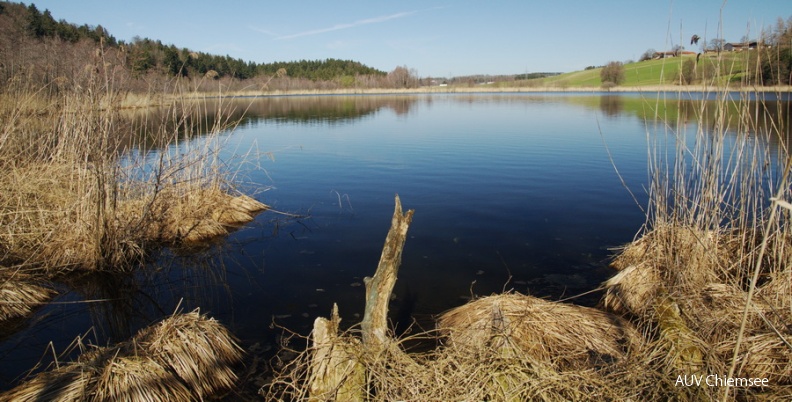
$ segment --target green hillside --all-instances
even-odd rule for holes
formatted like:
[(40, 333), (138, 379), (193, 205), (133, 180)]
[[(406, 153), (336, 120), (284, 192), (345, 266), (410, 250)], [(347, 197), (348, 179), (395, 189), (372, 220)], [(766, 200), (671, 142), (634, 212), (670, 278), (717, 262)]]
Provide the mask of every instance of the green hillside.
[[(625, 81), (619, 85), (626, 86), (672, 85), (679, 83), (680, 71), (684, 62), (688, 60), (695, 62), (697, 55), (684, 55), (684, 56), (624, 64)], [(702, 55), (696, 64), (695, 71), (695, 80), (699, 82), (705, 78), (716, 76), (716, 72), (720, 71), (720, 80), (725, 81), (739, 80), (742, 75), (744, 60), (750, 55), (746, 53), (727, 53), (723, 52), (718, 60), (718, 54)], [(591, 69), (558, 75), (541, 79), (541, 84), (547, 86), (574, 87), (598, 87), (602, 85), (600, 75), (602, 68)]]

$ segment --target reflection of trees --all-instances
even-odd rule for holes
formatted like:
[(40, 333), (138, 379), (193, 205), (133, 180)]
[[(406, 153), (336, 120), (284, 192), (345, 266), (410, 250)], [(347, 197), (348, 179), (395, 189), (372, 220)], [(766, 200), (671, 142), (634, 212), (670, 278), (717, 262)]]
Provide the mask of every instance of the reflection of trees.
[[(672, 125), (678, 122), (702, 122), (705, 129), (711, 128), (718, 119), (725, 121), (729, 128), (744, 127), (751, 133), (769, 129), (778, 130), (789, 143), (790, 131), (790, 101), (734, 101), (722, 102), (697, 99), (674, 99), (669, 96), (658, 101), (653, 94), (638, 96), (627, 94), (554, 94), (550, 93), (494, 94), (461, 94), (447, 95), (356, 95), (291, 96), (202, 100), (172, 108), (152, 109), (123, 117), (132, 121), (141, 129), (126, 131), (155, 133), (141, 142), (150, 148), (159, 148), (158, 144), (169, 144), (174, 135), (184, 138), (202, 135), (221, 122), (233, 122), (243, 119), (250, 122), (269, 121), (303, 124), (345, 124), (354, 122), (388, 108), (398, 115), (408, 115), (419, 101), (431, 103), (435, 96), (454, 102), (473, 104), (487, 103), (502, 104), (543, 104), (549, 101), (562, 102), (599, 110), (607, 116), (632, 115), (644, 121), (661, 121)], [(718, 117), (720, 113), (725, 113), (725, 120)], [(741, 113), (740, 110), (750, 110), (752, 113)], [(176, 117), (168, 119), (169, 114)], [(740, 106), (740, 102), (749, 102)]]
[[(351, 123), (373, 114), (382, 109), (387, 108), (392, 110), (399, 115), (408, 114), (419, 98), (415, 96), (390, 96), (358, 95), (356, 96), (318, 96), (272, 97), (256, 99), (252, 101), (248, 99), (249, 105), (246, 110), (246, 117), (257, 120), (275, 120), (295, 123), (314, 124), (318, 123), (333, 124)], [(245, 99), (240, 99), (235, 102), (245, 102)]]
[[(631, 115), (647, 123), (662, 123), (668, 127), (674, 128), (679, 124), (699, 124), (704, 131), (709, 132), (745, 133), (769, 138), (774, 147), (783, 143), (787, 146), (792, 145), (792, 126), (790, 122), (792, 115), (792, 102), (784, 100), (753, 100), (737, 97), (727, 100), (687, 99), (676, 99), (671, 96), (660, 98), (654, 95), (612, 94), (604, 95), (557, 96), (551, 99), (559, 100), (593, 109), (598, 109), (608, 116)], [(533, 101), (526, 98), (526, 102)]]
[(118, 149), (127, 149), (141, 147), (148, 150), (160, 149), (173, 144), (177, 140), (198, 137), (225, 125), (231, 125), (242, 120), (252, 122), (264, 120), (302, 124), (341, 124), (352, 123), (383, 109), (390, 109), (399, 116), (409, 114), (420, 97), (414, 96), (373, 95), (339, 96), (325, 95), (323, 96), (297, 96), (215, 99), (183, 102), (174, 106), (126, 111), (120, 115), (119, 120), (124, 128), (118, 134), (122, 144)]
[(186, 101), (165, 107), (128, 110), (122, 111), (118, 117), (118, 133), (121, 143), (120, 149), (141, 148), (149, 150), (160, 149), (174, 144), (181, 140), (201, 136), (213, 131), (217, 132), (238, 122), (244, 115), (244, 105), (240, 105), (235, 102), (227, 101), (207, 100), (209, 101)]
[(602, 95), (600, 98), (600, 110), (607, 116), (615, 117), (622, 113), (623, 105), (623, 99), (621, 96)]

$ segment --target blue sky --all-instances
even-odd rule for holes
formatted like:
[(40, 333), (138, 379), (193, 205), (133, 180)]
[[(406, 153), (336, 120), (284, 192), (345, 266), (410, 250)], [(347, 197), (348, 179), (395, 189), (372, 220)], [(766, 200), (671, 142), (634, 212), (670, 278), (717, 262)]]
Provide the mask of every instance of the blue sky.
[(762, 26), (774, 25), (779, 16), (785, 20), (792, 17), (790, 0), (718, 0), (652, 1), (640, 0), (450, 1), (421, 0), (391, 1), (211, 1), (199, 0), (187, 2), (162, 0), (42, 0), (34, 2), (40, 10), (49, 9), (55, 19), (79, 24), (102, 25), (118, 39), (129, 41), (136, 36), (158, 39), (165, 43), (200, 51), (260, 62), (334, 58), (355, 60), (386, 72), (403, 65), (416, 70), (420, 76), (454, 76), (476, 74), (513, 74), (529, 72), (568, 72), (613, 61), (637, 60), (646, 49), (664, 50), (681, 43), (691, 50), (690, 37), (695, 33), (709, 41), (720, 34), (728, 41), (739, 41), (743, 36), (756, 37)]

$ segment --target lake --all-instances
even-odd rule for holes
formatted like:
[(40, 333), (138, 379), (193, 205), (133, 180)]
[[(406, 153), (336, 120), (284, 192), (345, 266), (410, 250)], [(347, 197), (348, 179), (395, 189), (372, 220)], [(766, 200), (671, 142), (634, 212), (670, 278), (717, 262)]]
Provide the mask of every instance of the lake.
[[(333, 303), (338, 303), (344, 325), (358, 323), (364, 306), (363, 278), (374, 274), (398, 193), (405, 209), (415, 209), (390, 312), (400, 332), (414, 319), (425, 328), (431, 326), (433, 316), (475, 297), (510, 290), (556, 300), (591, 291), (613, 273), (607, 266), (614, 248), (632, 241), (645, 221), (648, 143), (668, 132), (656, 113), (675, 126), (677, 119), (693, 120), (698, 101), (660, 94), (456, 94), (274, 97), (223, 101), (247, 113), (235, 131), (223, 134), (223, 159), (238, 181), (240, 190), (273, 207), (253, 222), (210, 247), (189, 253), (164, 251), (157, 261), (133, 274), (74, 279), (58, 286), (61, 295), (14, 331), (4, 335), (0, 347), (0, 384), (7, 385), (42, 358), (51, 362), (53, 351), (63, 352), (75, 337), (84, 333), (86, 343), (116, 342), (179, 308), (187, 310), (198, 308), (227, 325), (248, 346), (258, 343), (264, 349), (275, 348), (284, 327), (307, 335), (316, 316), (328, 316)], [(596, 292), (571, 300), (584, 305), (595, 305), (601, 295)], [(788, 123), (789, 107), (769, 101), (761, 107), (775, 108)]]

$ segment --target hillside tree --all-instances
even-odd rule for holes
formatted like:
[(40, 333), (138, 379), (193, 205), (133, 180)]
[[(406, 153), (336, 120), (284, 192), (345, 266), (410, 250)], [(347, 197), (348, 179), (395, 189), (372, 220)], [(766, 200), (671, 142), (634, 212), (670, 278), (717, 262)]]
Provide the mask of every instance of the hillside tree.
[(625, 74), (624, 67), (623, 63), (618, 61), (610, 61), (607, 65), (603, 67), (600, 73), (600, 77), (603, 85), (611, 84), (609, 85), (619, 85), (624, 82), (625, 78)]

